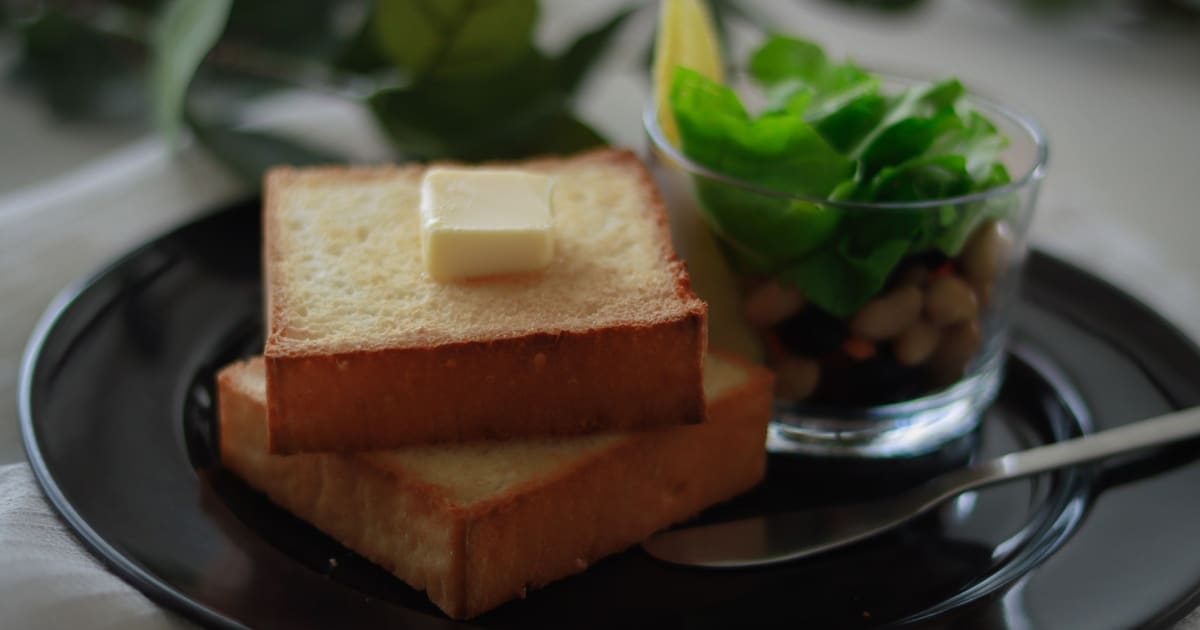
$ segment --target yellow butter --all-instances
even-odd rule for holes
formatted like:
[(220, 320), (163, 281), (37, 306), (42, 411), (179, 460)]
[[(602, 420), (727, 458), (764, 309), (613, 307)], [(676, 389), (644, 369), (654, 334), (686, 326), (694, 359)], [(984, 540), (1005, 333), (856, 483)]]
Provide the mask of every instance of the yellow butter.
[(435, 168), (428, 171), (422, 183), (420, 208), (422, 253), (426, 270), (434, 279), (442, 281), (536, 271), (546, 268), (553, 256), (553, 219), (551, 209), (552, 180), (548, 176), (516, 170)]

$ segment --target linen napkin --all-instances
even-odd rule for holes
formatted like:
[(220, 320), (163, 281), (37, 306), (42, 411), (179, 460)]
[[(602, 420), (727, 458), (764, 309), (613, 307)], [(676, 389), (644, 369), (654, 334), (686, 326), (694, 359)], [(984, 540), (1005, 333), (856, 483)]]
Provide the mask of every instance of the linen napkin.
[(0, 466), (0, 566), (0, 619), (5, 627), (31, 630), (71, 628), (106, 628), (134, 630), (181, 630), (195, 626), (152, 602), (147, 597), (105, 569), (65, 528), (38, 488), (27, 463)]

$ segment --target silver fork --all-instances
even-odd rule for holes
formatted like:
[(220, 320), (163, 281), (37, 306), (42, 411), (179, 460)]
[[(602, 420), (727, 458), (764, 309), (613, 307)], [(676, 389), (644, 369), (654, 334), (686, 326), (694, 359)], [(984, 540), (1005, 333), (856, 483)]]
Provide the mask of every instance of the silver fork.
[(695, 567), (732, 568), (761, 567), (795, 560), (858, 542), (895, 528), (964, 492), (1065, 467), (1094, 461), (1142, 449), (1200, 436), (1200, 406), (1082, 437), (1012, 453), (980, 464), (947, 473), (905, 492), (875, 501), (771, 515), (662, 532), (641, 545), (651, 556), (670, 563)]

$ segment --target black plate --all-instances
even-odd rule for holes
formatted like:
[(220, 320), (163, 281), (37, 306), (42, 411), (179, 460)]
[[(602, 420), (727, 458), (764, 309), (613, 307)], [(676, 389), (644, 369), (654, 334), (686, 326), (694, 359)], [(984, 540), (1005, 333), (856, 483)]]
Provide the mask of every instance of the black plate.
[[(115, 571), (156, 600), (208, 625), (235, 627), (453, 626), (421, 595), (282, 511), (214, 465), (212, 373), (223, 363), (261, 348), (260, 236), (256, 201), (228, 209), (155, 240), (63, 295), (46, 313), (29, 346), (23, 367), (20, 406), (26, 450), (47, 496), (84, 543)], [(863, 545), (774, 569), (724, 572), (695, 571), (660, 565), (638, 550), (628, 551), (471, 622), (483, 626), (720, 626), (771, 623), (796, 627), (854, 627), (902, 625), (1014, 628), (1121, 628), (1166, 625), (1200, 604), (1200, 500), (1200, 444), (1193, 442), (1105, 466), (1072, 470), (965, 496), (937, 514)], [(1006, 385), (982, 432), (935, 457), (909, 463), (906, 472), (832, 469), (773, 455), (767, 484), (702, 516), (705, 520), (856, 498), (891, 490), (954, 460), (991, 455), (1200, 403), (1200, 350), (1153, 312), (1082, 271), (1036, 252), (1031, 258)]]

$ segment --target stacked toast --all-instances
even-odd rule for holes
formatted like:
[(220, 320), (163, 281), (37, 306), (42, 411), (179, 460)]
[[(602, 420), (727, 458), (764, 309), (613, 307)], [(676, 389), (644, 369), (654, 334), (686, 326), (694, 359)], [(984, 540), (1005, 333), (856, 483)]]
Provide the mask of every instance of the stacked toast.
[(645, 168), (631, 152), (606, 149), (569, 157), (488, 166), (552, 177), (554, 244), (548, 265), (535, 272), (450, 282), (433, 279), (422, 266), (421, 204), (425, 167), (275, 169), (267, 176), (263, 220), (268, 335), (263, 356), (229, 366), (218, 375), (222, 465), (282, 506), (428, 595), (450, 618), (470, 618), (596, 561), (759, 483), (765, 471), (765, 434), (771, 399), (771, 374), (733, 358), (706, 354), (706, 306), (691, 289), (688, 274), (671, 247), (665, 209)]

